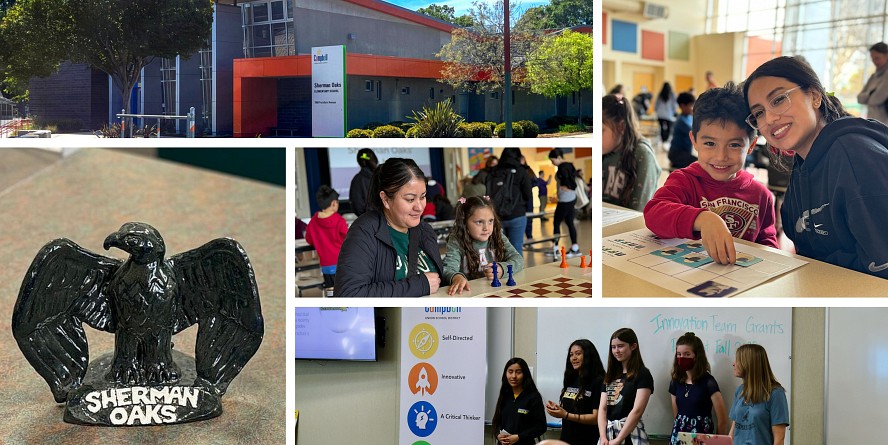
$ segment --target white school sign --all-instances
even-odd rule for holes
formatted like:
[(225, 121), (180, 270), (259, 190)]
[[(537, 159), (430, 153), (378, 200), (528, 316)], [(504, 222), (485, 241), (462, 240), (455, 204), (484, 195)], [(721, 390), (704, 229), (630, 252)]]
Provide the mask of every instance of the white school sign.
[(482, 443), (484, 432), (486, 350), (486, 312), (484, 308), (438, 307), (403, 308), (401, 324), (400, 415), (399, 445), (433, 445)]
[(312, 97), (312, 137), (344, 137), (346, 130), (346, 49), (344, 45), (313, 47), (311, 51), (312, 59)]

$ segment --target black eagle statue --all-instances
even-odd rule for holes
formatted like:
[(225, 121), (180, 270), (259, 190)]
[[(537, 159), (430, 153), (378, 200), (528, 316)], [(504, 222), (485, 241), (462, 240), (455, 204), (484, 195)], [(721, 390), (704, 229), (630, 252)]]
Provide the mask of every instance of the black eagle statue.
[[(234, 239), (218, 238), (195, 249), (165, 259), (165, 244), (158, 230), (146, 223), (128, 222), (104, 240), (104, 249), (117, 248), (130, 254), (125, 261), (93, 253), (65, 238), (51, 241), (40, 250), (24, 278), (12, 316), (12, 332), (24, 356), (49, 385), (57, 403), (67, 402), (66, 422), (117, 425), (143, 425), (201, 420), (221, 414), (220, 397), (260, 346), (265, 330), (254, 272), (244, 249)], [(91, 365), (83, 322), (98, 330), (115, 334), (114, 354), (95, 360)], [(172, 335), (198, 323), (194, 360), (173, 349)]]

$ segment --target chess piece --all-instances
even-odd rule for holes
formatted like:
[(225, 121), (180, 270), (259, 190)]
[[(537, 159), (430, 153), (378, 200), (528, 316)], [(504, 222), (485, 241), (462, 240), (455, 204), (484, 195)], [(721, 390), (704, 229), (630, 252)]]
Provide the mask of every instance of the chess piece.
[(498, 267), (496, 262), (492, 262), (493, 274), (493, 281), (491, 282), (491, 286), (494, 287), (501, 287), (502, 285), (499, 279), (498, 274)]
[(566, 261), (566, 254), (564, 246), (563, 245), (560, 249), (561, 259), (561, 263), (559, 267), (562, 268), (567, 268), (569, 267)]
[(516, 283), (513, 278), (513, 267), (510, 263), (507, 267), (508, 279), (506, 284), (509, 286), (514, 286), (517, 284)]
[[(581, 261), (580, 268), (586, 268), (588, 267), (585, 259), (585, 255), (582, 255), (581, 257)], [(590, 263), (591, 261), (591, 256), (590, 258)]]

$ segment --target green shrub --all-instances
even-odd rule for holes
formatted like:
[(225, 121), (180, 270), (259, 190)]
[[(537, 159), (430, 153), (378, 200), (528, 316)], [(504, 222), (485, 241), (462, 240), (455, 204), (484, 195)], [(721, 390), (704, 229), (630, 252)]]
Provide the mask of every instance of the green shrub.
[[(523, 128), (521, 124), (517, 122), (512, 122), (512, 138), (519, 138), (523, 137), (524, 133)], [(505, 123), (501, 123), (497, 125), (496, 130), (497, 137), (501, 138), (505, 138)]]
[(361, 129), (356, 128), (356, 129), (349, 130), (346, 136), (348, 138), (373, 138), (373, 132), (369, 130)]
[(536, 138), (539, 134), (539, 126), (535, 123), (531, 121), (527, 120), (522, 120), (518, 122), (521, 126), (524, 131), (523, 137), (528, 138)]
[(497, 123), (488, 121), (485, 121), (484, 124), (488, 126), (490, 129), (492, 134), (496, 132)]
[(407, 138), (416, 138), (417, 128), (414, 126), (412, 126), (406, 131), (405, 136)]
[(574, 133), (584, 131), (584, 129), (582, 129), (576, 124), (564, 124), (566, 125), (561, 125), (559, 128), (559, 132), (562, 133)]
[(432, 108), (424, 106), (421, 112), (413, 111), (413, 115), (408, 117), (416, 122), (414, 125), (416, 137), (459, 137), (460, 133), (459, 124), (464, 121), (464, 118), (454, 111), (449, 99), (439, 102)]
[(397, 126), (388, 125), (380, 126), (373, 130), (373, 138), (405, 138), (405, 132)]
[(464, 122), (459, 125), (462, 132), (462, 137), (471, 138), (489, 138), (493, 137), (493, 133), (490, 127), (485, 122), (476, 122), (468, 123)]

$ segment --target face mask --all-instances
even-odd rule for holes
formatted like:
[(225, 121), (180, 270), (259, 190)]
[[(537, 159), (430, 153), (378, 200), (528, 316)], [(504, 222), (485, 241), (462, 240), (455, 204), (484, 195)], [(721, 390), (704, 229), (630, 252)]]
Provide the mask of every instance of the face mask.
[(694, 368), (695, 362), (695, 358), (685, 357), (677, 357), (677, 364), (679, 368), (683, 371), (688, 371)]

